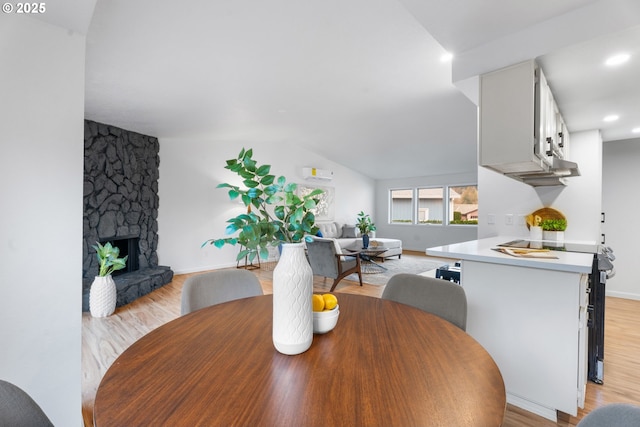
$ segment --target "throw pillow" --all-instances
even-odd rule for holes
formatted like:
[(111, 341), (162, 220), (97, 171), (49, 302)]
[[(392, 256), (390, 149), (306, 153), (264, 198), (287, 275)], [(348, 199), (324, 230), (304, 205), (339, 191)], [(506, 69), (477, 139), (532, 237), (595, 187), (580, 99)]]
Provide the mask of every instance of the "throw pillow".
[(356, 238), (357, 236), (356, 226), (347, 225), (344, 225), (343, 228), (341, 237), (346, 238)]

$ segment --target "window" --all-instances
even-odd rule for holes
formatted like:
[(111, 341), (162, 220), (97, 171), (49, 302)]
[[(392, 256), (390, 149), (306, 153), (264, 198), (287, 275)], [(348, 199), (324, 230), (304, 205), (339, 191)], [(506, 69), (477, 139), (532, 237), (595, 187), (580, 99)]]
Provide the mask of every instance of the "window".
[(474, 225), (478, 225), (478, 200), (477, 185), (469, 186), (449, 187), (449, 224)]
[(478, 196), (477, 185), (468, 185), (466, 186), (441, 186), (437, 187), (400, 189), (390, 190), (389, 207), (389, 224), (427, 224), (450, 225), (478, 225)]
[(418, 223), (423, 224), (443, 224), (444, 212), (443, 200), (444, 190), (441, 186), (436, 188), (424, 188), (418, 189)]
[(390, 223), (406, 223), (410, 224), (413, 223), (413, 218), (412, 214), (413, 210), (413, 189), (390, 190)]

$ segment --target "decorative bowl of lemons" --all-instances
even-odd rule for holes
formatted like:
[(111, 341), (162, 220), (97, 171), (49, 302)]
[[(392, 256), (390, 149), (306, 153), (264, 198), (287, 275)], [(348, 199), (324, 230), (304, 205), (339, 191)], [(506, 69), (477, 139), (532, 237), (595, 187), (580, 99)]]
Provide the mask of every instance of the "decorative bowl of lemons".
[(339, 315), (339, 307), (337, 299), (334, 294), (312, 294), (313, 316), (313, 332), (317, 334), (323, 334), (329, 332), (336, 326)]

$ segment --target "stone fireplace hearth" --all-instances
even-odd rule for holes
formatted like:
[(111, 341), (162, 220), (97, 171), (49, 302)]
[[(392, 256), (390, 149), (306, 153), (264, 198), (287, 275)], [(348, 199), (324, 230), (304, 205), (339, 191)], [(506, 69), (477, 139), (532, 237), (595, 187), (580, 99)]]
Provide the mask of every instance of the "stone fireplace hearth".
[(93, 247), (98, 241), (102, 244), (109, 242), (121, 248), (121, 256), (129, 255), (128, 269), (113, 275), (118, 292), (117, 307), (122, 306), (170, 282), (174, 275), (169, 267), (159, 266), (157, 257), (158, 231), (157, 219), (159, 202), (158, 192), (159, 160), (159, 144), (156, 138), (91, 121), (85, 119), (84, 198), (83, 234), (83, 311), (89, 311), (89, 289), (98, 270), (98, 261)]

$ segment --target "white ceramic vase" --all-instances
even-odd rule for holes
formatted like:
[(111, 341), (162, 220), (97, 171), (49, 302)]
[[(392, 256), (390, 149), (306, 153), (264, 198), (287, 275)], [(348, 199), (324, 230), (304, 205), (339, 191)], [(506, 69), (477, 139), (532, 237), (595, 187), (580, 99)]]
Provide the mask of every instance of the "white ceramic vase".
[(273, 272), (273, 328), (272, 335), (274, 347), (281, 353), (288, 355), (300, 354), (310, 348), (313, 340), (313, 321), (312, 308), (313, 274), (305, 254), (305, 243), (289, 243), (282, 245), (282, 252), (279, 260)]
[(90, 312), (93, 317), (106, 317), (111, 315), (115, 311), (117, 295), (116, 286), (111, 274), (106, 276), (95, 276), (95, 277), (90, 289), (89, 304)]

